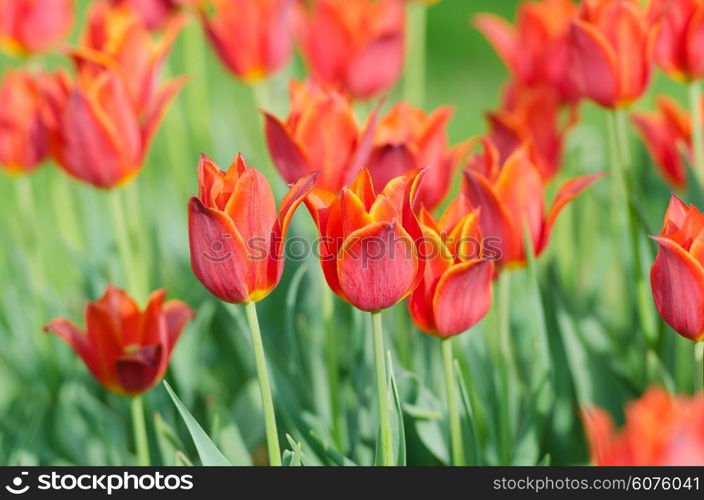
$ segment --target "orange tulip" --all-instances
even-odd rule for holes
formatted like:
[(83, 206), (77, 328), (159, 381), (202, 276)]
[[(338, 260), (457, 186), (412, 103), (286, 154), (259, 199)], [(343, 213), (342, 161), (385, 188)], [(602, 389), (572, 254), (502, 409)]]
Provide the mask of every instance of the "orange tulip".
[(696, 342), (704, 339), (704, 231), (704, 215), (693, 205), (688, 206), (673, 194), (664, 218), (663, 226), (660, 235), (651, 237), (659, 244), (659, 250), (655, 261), (651, 269), (651, 287), (656, 308), (665, 322), (681, 335)]
[(193, 310), (178, 299), (164, 302), (165, 290), (159, 290), (152, 293), (145, 309), (141, 311), (136, 303), (122, 290), (109, 286), (99, 301), (88, 303), (85, 310), (85, 331), (67, 319), (61, 318), (54, 319), (44, 327), (45, 331), (54, 333), (67, 342), (81, 358), (94, 377), (107, 389), (124, 396), (135, 396), (148, 390), (162, 379), (166, 371), (172, 351), (183, 329), (194, 316)]
[(265, 133), (269, 151), (274, 163), (284, 180), (291, 183), (303, 176), (315, 172), (319, 172), (317, 187), (336, 193), (344, 186), (349, 184), (362, 167), (367, 163), (372, 147), (372, 140), (376, 124), (376, 111), (372, 114), (363, 130), (359, 129), (351, 101), (338, 91), (309, 81), (305, 83), (290, 81), (291, 108), (285, 123), (269, 113), (265, 113)]
[(237, 76), (249, 82), (260, 80), (280, 69), (290, 58), (293, 50), (293, 0), (207, 0), (200, 5), (201, 19), (208, 38), (225, 66)]
[(704, 428), (700, 424), (704, 419), (704, 392), (690, 398), (673, 396), (663, 389), (656, 387), (650, 389), (639, 399), (626, 407), (626, 425), (619, 431), (615, 430), (613, 421), (606, 411), (597, 408), (584, 411), (583, 419), (591, 452), (592, 463), (601, 466), (685, 466), (704, 465)]
[(565, 206), (597, 180), (602, 174), (586, 175), (568, 180), (558, 191), (549, 212), (545, 213), (545, 201), (544, 184), (537, 168), (530, 159), (525, 147), (518, 148), (504, 163), (499, 162), (499, 152), (490, 140), (484, 139), (484, 153), (470, 156), (465, 174), (463, 189), (471, 205), (476, 208), (480, 208), (479, 222), (483, 238), (498, 238), (497, 246), (500, 250), (499, 265), (512, 267), (525, 265), (526, 259), (524, 240), (524, 226), (530, 236), (534, 255), (539, 256), (546, 248), (554, 224), (559, 214)]
[(483, 258), (481, 233), (479, 229), (478, 210), (472, 210), (465, 196), (461, 193), (448, 207), (439, 221), (435, 221), (431, 214), (425, 210), (421, 211), (420, 222), (424, 237), (421, 255), (425, 258), (425, 268), (422, 281), (408, 299), (409, 311), (416, 326), (423, 332), (445, 338), (464, 332), (482, 319), (490, 308), (492, 301), (492, 280), (494, 272), (494, 262)]
[(351, 185), (336, 195), (324, 190), (314, 190), (305, 201), (318, 228), (320, 236), (320, 258), (326, 281), (334, 293), (357, 308), (373, 312), (387, 308), (406, 298), (418, 285), (423, 275), (424, 263), (419, 254), (422, 233), (413, 210), (422, 172), (414, 170), (391, 180), (377, 196), (369, 171), (363, 168)]
[(73, 19), (74, 0), (0, 0), (0, 46), (11, 53), (22, 55), (46, 51), (59, 42), (69, 33)]
[(319, 81), (338, 86), (357, 98), (367, 98), (389, 89), (397, 80), (403, 67), (404, 51), (404, 4), (399, 0), (315, 0), (310, 7), (301, 7), (298, 32), (303, 56), (313, 76)]
[(570, 23), (576, 15), (576, 8), (571, 0), (543, 0), (520, 3), (515, 27), (502, 18), (492, 14), (478, 14), (473, 19), (474, 26), (487, 38), (507, 67), (516, 85), (520, 87), (539, 87), (546, 86), (555, 89), (563, 102), (574, 101), (577, 96), (571, 80), (567, 76), (565, 69), (569, 56), (568, 37)]
[(382, 189), (390, 180), (416, 168), (430, 167), (424, 177), (418, 196), (418, 204), (432, 210), (443, 200), (450, 186), (451, 174), (458, 160), (456, 150), (448, 151), (446, 127), (453, 110), (447, 106), (439, 108), (429, 115), (405, 103), (398, 103), (381, 120), (374, 136), (374, 149), (366, 165), (377, 188)]
[(150, 143), (169, 104), (184, 83), (184, 79), (175, 79), (163, 86), (156, 95), (150, 108), (143, 111), (137, 108), (121, 75), (111, 69), (104, 69), (96, 74), (79, 76), (76, 82), (70, 85), (65, 96), (58, 92), (53, 96), (52, 103), (54, 130), (53, 153), (58, 163), (69, 175), (100, 188), (110, 188), (127, 183), (139, 172)]
[(577, 121), (577, 113), (575, 107), (569, 106), (565, 115), (560, 97), (552, 87), (543, 86), (541, 87), (511, 87), (506, 94), (502, 108), (498, 111), (489, 113), (488, 118), (490, 126), (489, 137), (498, 148), (501, 162), (505, 161), (513, 152), (524, 144), (527, 144), (530, 156), (545, 182), (553, 178), (560, 168), (564, 143), (567, 134)]
[(106, 2), (97, 2), (91, 6), (85, 31), (82, 37), (80, 47), (73, 52), (77, 55), (74, 59), (82, 76), (93, 77), (103, 71), (105, 66), (111, 67), (122, 74), (128, 93), (139, 113), (148, 111), (158, 105), (159, 96), (159, 73), (174, 42), (183, 25), (183, 17), (172, 17), (166, 26), (162, 37), (158, 40), (147, 30), (136, 11), (128, 7), (112, 7)]
[(199, 196), (191, 198), (188, 206), (189, 218), (189, 237), (192, 268), (196, 276), (211, 293), (223, 301), (231, 303), (243, 303), (256, 302), (264, 298), (276, 287), (282, 275), (284, 266), (283, 252), (288, 224), (296, 209), (314, 186), (316, 174), (312, 174), (297, 181), (282, 201), (278, 215), (273, 194), (265, 177), (256, 169), (248, 167), (243, 157), (240, 153), (226, 172), (221, 171), (210, 159), (203, 155), (198, 166), (199, 176)]
[(704, 45), (704, 3), (700, 0), (652, 0), (650, 4), (649, 15), (654, 24), (656, 34), (654, 52), (655, 63), (670, 76), (677, 79), (688, 81), (704, 77), (704, 55), (701, 50)]
[(633, 113), (632, 119), (660, 173), (668, 183), (677, 189), (683, 189), (686, 185), (686, 166), (683, 156), (691, 160), (692, 152), (692, 122), (688, 113), (679, 106), (676, 101), (666, 96), (662, 96), (657, 99), (658, 112), (653, 113), (643, 112)]
[(572, 22), (570, 33), (570, 66), (568, 70), (574, 79), (574, 83), (581, 95), (592, 100), (603, 107), (614, 109), (629, 105), (645, 92), (651, 76), (651, 63), (652, 41), (646, 23), (645, 14), (637, 0), (584, 0), (579, 18)]
[(27, 72), (17, 70), (6, 73), (0, 86), (0, 100), (3, 104), (0, 108), (0, 164), (7, 171), (13, 173), (28, 172), (33, 170), (47, 157), (49, 150), (49, 129), (45, 118), (42, 90), (45, 80), (51, 78), (45, 74), (34, 74)]

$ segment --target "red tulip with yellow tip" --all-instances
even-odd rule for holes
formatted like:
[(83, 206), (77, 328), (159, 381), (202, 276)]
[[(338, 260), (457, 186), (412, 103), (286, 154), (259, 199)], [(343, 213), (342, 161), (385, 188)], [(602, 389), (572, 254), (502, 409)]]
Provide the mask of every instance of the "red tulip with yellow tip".
[(316, 189), (307, 197), (306, 202), (320, 233), (320, 258), (326, 281), (334, 293), (357, 308), (366, 311), (375, 312), (392, 306), (412, 293), (422, 278), (425, 263), (420, 257), (418, 246), (421, 242), (422, 232), (413, 210), (423, 172), (417, 169), (389, 181), (380, 193), (376, 193), (371, 176), (367, 170), (363, 168), (349, 187), (345, 187), (336, 195), (324, 190)]
[(201, 20), (207, 36), (223, 64), (233, 73), (247, 82), (255, 82), (264, 78), (282, 68), (291, 57), (293, 49), (293, 32), (294, 0), (205, 0), (199, 4)]
[(372, 150), (372, 141), (376, 125), (376, 110), (372, 113), (362, 129), (358, 124), (351, 101), (346, 96), (330, 87), (310, 81), (304, 83), (290, 81), (290, 110), (285, 122), (265, 112), (265, 132), (268, 148), (274, 164), (285, 181), (290, 183), (313, 172), (319, 172), (317, 187), (335, 193), (351, 182), (360, 169), (367, 164)]
[(388, 90), (400, 76), (403, 67), (405, 22), (404, 15), (404, 3), (400, 0), (316, 0), (308, 5), (300, 3), (298, 31), (302, 53), (313, 77), (321, 82), (334, 85), (346, 91), (355, 98), (368, 98)]
[(85, 310), (85, 331), (67, 319), (61, 318), (54, 319), (44, 327), (45, 331), (54, 333), (67, 342), (81, 358), (94, 377), (107, 389), (124, 396), (135, 396), (147, 391), (162, 379), (166, 371), (172, 351), (182, 331), (194, 316), (193, 310), (184, 303), (177, 300), (164, 301), (165, 291), (159, 290), (152, 293), (145, 309), (141, 310), (135, 302), (122, 290), (109, 286), (99, 301), (88, 303)]
[(225, 302), (243, 304), (259, 301), (268, 295), (280, 281), (284, 267), (283, 253), (286, 233), (293, 213), (314, 186), (316, 174), (311, 174), (298, 180), (283, 199), (278, 212), (272, 191), (266, 179), (258, 170), (248, 167), (243, 156), (239, 154), (227, 171), (221, 171), (215, 163), (203, 154), (198, 167), (199, 195), (191, 198), (188, 207), (191, 266), (195, 275), (212, 294)]
[(502, 267), (524, 266), (527, 261), (524, 238), (524, 227), (527, 231), (534, 255), (538, 256), (546, 249), (553, 226), (563, 208), (603, 175), (594, 174), (573, 178), (565, 182), (558, 191), (549, 210), (545, 211), (545, 188), (539, 171), (531, 160), (525, 147), (521, 147), (511, 154), (505, 162), (500, 163), (498, 150), (489, 139), (483, 139), (484, 153), (471, 155), (468, 161), (468, 167), (465, 171), (463, 190), (472, 207), (480, 208), (479, 225), (484, 238), (496, 238), (501, 255), (497, 263)]
[(673, 193), (664, 218), (663, 227), (659, 235), (651, 237), (660, 246), (650, 274), (652, 292), (656, 307), (663, 320), (682, 336), (696, 342), (704, 340), (704, 215), (693, 205), (687, 205)]
[(481, 233), (479, 229), (479, 209), (472, 209), (464, 194), (460, 194), (448, 207), (437, 222), (426, 209), (420, 212), (420, 222), (424, 237), (421, 254), (425, 259), (425, 268), (422, 281), (409, 298), (408, 303), (410, 314), (416, 326), (423, 332), (444, 338), (459, 334), (469, 329), (483, 318), (489, 310), (492, 302), (492, 281), (494, 273), (494, 262), (484, 258)]
[(73, 21), (74, 0), (0, 0), (0, 47), (12, 54), (19, 55), (27, 55), (46, 51), (54, 47), (68, 35)]
[(652, 32), (648, 29), (645, 12), (638, 0), (585, 0), (581, 5), (579, 17), (572, 22), (570, 33), (570, 64), (568, 70), (580, 95), (593, 101), (605, 108), (615, 109), (627, 106), (639, 98), (645, 91), (649, 83), (652, 70)]

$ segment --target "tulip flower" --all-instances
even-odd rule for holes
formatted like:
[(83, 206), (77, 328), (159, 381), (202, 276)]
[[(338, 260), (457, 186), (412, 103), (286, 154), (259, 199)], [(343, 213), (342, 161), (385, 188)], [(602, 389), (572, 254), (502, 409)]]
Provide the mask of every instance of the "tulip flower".
[(313, 172), (319, 172), (317, 187), (335, 193), (350, 183), (358, 172), (368, 161), (372, 148), (372, 141), (376, 123), (376, 111), (372, 113), (363, 129), (359, 129), (352, 104), (348, 98), (336, 90), (310, 81), (305, 83), (290, 81), (290, 96), (291, 106), (287, 120), (283, 122), (269, 113), (265, 113), (265, 132), (268, 148), (274, 164), (285, 181), (290, 183)]
[(652, 237), (660, 247), (650, 273), (652, 293), (657, 310), (666, 323), (681, 335), (696, 342), (704, 339), (704, 261), (702, 249), (702, 228), (704, 228), (704, 215), (693, 205), (687, 205), (673, 193), (664, 218), (663, 227), (659, 235)]
[(639, 399), (626, 407), (625, 424), (621, 430), (616, 430), (612, 419), (608, 413), (599, 408), (589, 409), (584, 412), (583, 419), (590, 449), (592, 464), (602, 466), (704, 466), (704, 432), (698, 423), (704, 421), (704, 392), (691, 397), (673, 396), (660, 387), (652, 387)]
[(685, 158), (692, 162), (692, 122), (688, 114), (671, 98), (661, 95), (657, 100), (658, 112), (640, 112), (632, 114), (632, 120), (653, 160), (660, 173), (669, 184), (679, 190), (684, 189), (687, 181)]
[(174, 79), (159, 90), (150, 109), (140, 112), (131, 98), (126, 84), (122, 76), (112, 69), (104, 69), (99, 74), (79, 78), (71, 86), (63, 100), (54, 103), (52, 120), (57, 126), (55, 131), (55, 156), (58, 163), (69, 175), (100, 188), (111, 188), (127, 183), (139, 172), (150, 143), (169, 104), (184, 83), (183, 79)]
[(429, 115), (405, 103), (399, 103), (392, 108), (386, 116), (381, 119), (374, 137), (374, 148), (366, 165), (372, 177), (375, 187), (382, 189), (390, 180), (416, 168), (430, 167), (424, 177), (418, 196), (418, 204), (431, 210), (437, 206), (446, 195), (450, 185), (452, 171), (457, 161), (455, 151), (448, 151), (446, 125), (453, 111), (447, 106), (439, 108)]
[(657, 65), (670, 76), (679, 80), (690, 81), (704, 77), (704, 55), (701, 48), (704, 43), (704, 3), (700, 0), (680, 0), (676, 1), (662, 0), (652, 0), (649, 9), (649, 16), (654, 24), (653, 30), (655, 31), (654, 58)]
[(402, 0), (317, 0), (307, 7), (303, 5), (300, 10), (298, 32), (303, 56), (314, 78), (322, 82), (334, 85), (349, 92), (354, 98), (368, 98), (387, 90), (396, 82), (402, 70), (404, 55), (404, 6)]
[(567, 70), (574, 78), (574, 84), (581, 95), (606, 108), (615, 109), (627, 106), (637, 99), (646, 91), (651, 75), (651, 43), (644, 12), (638, 0), (584, 0), (579, 17), (572, 22), (570, 30), (570, 64)]
[(44, 104), (42, 94), (42, 86), (49, 75), (41, 74), (34, 74), (24, 71), (14, 70), (6, 73), (0, 86), (0, 101), (3, 105), (0, 109), (0, 166), (10, 173), (31, 172), (47, 157), (49, 150), (49, 132), (44, 115)]
[(293, 30), (294, 0), (206, 0), (199, 5), (201, 20), (207, 36), (221, 61), (230, 71), (247, 82), (254, 82), (260, 80), (282, 68), (291, 57), (293, 48)]
[(103, 71), (106, 66), (111, 67), (122, 74), (129, 96), (140, 113), (147, 112), (159, 104), (159, 73), (174, 42), (183, 25), (183, 17), (172, 17), (166, 25), (162, 36), (158, 39), (148, 31), (136, 11), (128, 7), (112, 7), (106, 2), (97, 2), (91, 6), (85, 31), (82, 37), (80, 47), (74, 51), (74, 60), (82, 76), (93, 77)]
[(165, 290), (159, 290), (152, 293), (145, 309), (141, 310), (135, 302), (123, 291), (110, 285), (98, 301), (88, 303), (85, 310), (85, 331), (67, 319), (61, 318), (54, 319), (44, 327), (45, 331), (55, 333), (70, 345), (86, 365), (93, 376), (107, 389), (121, 395), (132, 396), (143, 393), (151, 388), (163, 378), (173, 349), (184, 327), (194, 316), (193, 310), (178, 299), (164, 302)]
[(515, 267), (525, 265), (527, 260), (524, 239), (524, 227), (531, 239), (530, 243), (535, 256), (539, 256), (547, 246), (553, 226), (559, 214), (565, 206), (595, 182), (603, 174), (594, 174), (573, 178), (564, 183), (557, 193), (546, 215), (544, 186), (540, 173), (530, 158), (525, 147), (518, 148), (504, 163), (499, 162), (499, 152), (489, 139), (483, 139), (484, 153), (470, 156), (465, 174), (463, 189), (471, 205), (476, 208), (480, 208), (479, 223), (482, 235), (486, 238), (498, 238), (497, 246), (501, 254), (498, 260), (500, 266)]
[(473, 19), (474, 26), (487, 38), (507, 67), (516, 85), (529, 88), (546, 86), (554, 89), (560, 97), (562, 102), (573, 102), (577, 96), (574, 87), (565, 70), (568, 60), (569, 26), (576, 13), (576, 8), (572, 0), (543, 0), (521, 3), (519, 9), (515, 27), (503, 19), (492, 14), (478, 14)]
[(180, 7), (199, 2), (201, 0), (109, 0), (113, 6), (126, 7), (135, 11), (139, 16), (145, 27), (150, 30), (159, 30), (165, 28), (173, 19), (177, 14)]
[(425, 269), (422, 281), (408, 299), (409, 311), (416, 326), (423, 332), (443, 338), (447, 338), (466, 331), (484, 317), (490, 308), (492, 300), (491, 286), (494, 270), (493, 261), (483, 258), (481, 233), (479, 229), (479, 209), (472, 209), (464, 194), (460, 194), (450, 205), (437, 222), (427, 210), (421, 210), (420, 223), (424, 238), (421, 255), (426, 259)]
[(59, 42), (69, 33), (73, 19), (74, 0), (0, 0), (0, 46), (12, 54), (25, 55), (46, 51)]
[(189, 236), (192, 268), (196, 276), (211, 293), (225, 302), (240, 304), (259, 301), (268, 295), (278, 283), (282, 275), (284, 266), (283, 253), (285, 235), (293, 213), (314, 185), (316, 173), (299, 180), (284, 198), (277, 215), (273, 194), (265, 177), (256, 169), (248, 167), (240, 153), (226, 172), (221, 171), (210, 159), (203, 155), (198, 166), (199, 182), (199, 196), (191, 198), (188, 208), (189, 218)]
[(502, 108), (487, 115), (490, 128), (488, 135), (498, 149), (501, 162), (505, 161), (517, 149), (526, 143), (532, 161), (538, 169), (543, 180), (548, 181), (553, 178), (560, 168), (566, 135), (577, 122), (577, 111), (572, 105), (567, 108), (567, 117), (562, 111), (566, 108), (561, 103), (561, 98), (552, 87), (512, 87), (506, 94)]

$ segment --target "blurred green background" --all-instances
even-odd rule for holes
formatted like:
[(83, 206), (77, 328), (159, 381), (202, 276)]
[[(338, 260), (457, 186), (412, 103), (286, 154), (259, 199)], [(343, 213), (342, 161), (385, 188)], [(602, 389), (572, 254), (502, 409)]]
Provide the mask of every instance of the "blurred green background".
[[(565, 211), (556, 227), (550, 249), (540, 258), (534, 277), (528, 268), (510, 273), (510, 303), (503, 304), (510, 317), (513, 363), (507, 364), (497, 339), (498, 303), (482, 323), (456, 339), (455, 349), (466, 391), (462, 406), (468, 462), (485, 464), (577, 464), (589, 461), (578, 411), (581, 405), (599, 404), (620, 420), (624, 405), (654, 382), (684, 393), (692, 391), (692, 346), (661, 324), (649, 345), (638, 325), (628, 243), (614, 240), (609, 221), (622, 217), (609, 206), (610, 178), (605, 178)], [(102, 389), (66, 344), (41, 332), (42, 325), (59, 314), (82, 324), (84, 301), (97, 298), (110, 280), (124, 286), (108, 209), (110, 194), (69, 180), (54, 165), (47, 165), (27, 178), (0, 176), (0, 258), (0, 464), (126, 464), (135, 462), (128, 401)], [(223, 306), (200, 285), (189, 268), (186, 217), (186, 201), (195, 192), (198, 154), (203, 151), (224, 167), (238, 150), (269, 177), (279, 198), (286, 186), (275, 174), (264, 145), (261, 120), (251, 89), (227, 74), (203, 39), (199, 24), (191, 19), (176, 43), (167, 65), (169, 75), (188, 74), (191, 80), (169, 111), (139, 177), (119, 194), (128, 204), (132, 243), (139, 250), (140, 269), (152, 288), (167, 288), (170, 297), (183, 299), (197, 310), (197, 319), (188, 327), (176, 349), (167, 378), (190, 411), (234, 464), (262, 463), (265, 459), (264, 433), (249, 336), (240, 309)], [(317, 262), (289, 263), (282, 284), (258, 307), (273, 383), (283, 449), (289, 446), (283, 434), (289, 433), (311, 464), (372, 463), (377, 432), (369, 319), (335, 298), (343, 433), (337, 440), (332, 436), (325, 338), (320, 317), (320, 274)], [(484, 112), (497, 106), (506, 71), (486, 41), (469, 24), (470, 15), (487, 10), (512, 19), (517, 1), (443, 0), (428, 10), (427, 109), (450, 103), (456, 110), (449, 129), (453, 144), (485, 131)], [(395, 378), (399, 388), (408, 464), (447, 464), (448, 444), (439, 342), (414, 330), (402, 304), (384, 313), (387, 346), (392, 348)], [(162, 385), (146, 395), (153, 464), (197, 463), (197, 454), (187, 431)], [(561, 175), (548, 190), (551, 196), (562, 180), (578, 174), (609, 170), (604, 111), (584, 104), (581, 123), (571, 135)], [(632, 171), (646, 263), (652, 262), (655, 248), (645, 235), (658, 233), (669, 193), (631, 129)], [(258, 104), (285, 114), (287, 78), (304, 76), (298, 59), (270, 83), (270, 101)], [(649, 108), (656, 93), (665, 92), (684, 100), (684, 89), (657, 75), (654, 88), (637, 106)], [(26, 62), (3, 57), (2, 70), (22, 64), (54, 66), (66, 63), (56, 56)], [(304, 208), (296, 216), (291, 234), (310, 235), (313, 229)], [(87, 2), (83, 0), (72, 39), (76, 40)], [(401, 84), (384, 106), (389, 106), (402, 96)], [(700, 193), (685, 193), (688, 202), (701, 202)]]

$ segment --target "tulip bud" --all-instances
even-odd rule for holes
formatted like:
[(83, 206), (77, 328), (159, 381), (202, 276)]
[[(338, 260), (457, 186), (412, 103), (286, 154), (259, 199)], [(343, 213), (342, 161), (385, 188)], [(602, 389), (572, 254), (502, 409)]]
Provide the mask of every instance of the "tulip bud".
[(652, 30), (656, 33), (655, 37), (654, 56), (656, 64), (666, 73), (675, 79), (689, 81), (704, 77), (704, 54), (701, 49), (704, 44), (704, 3), (699, 0), (680, 0), (676, 1), (660, 0), (652, 0), (650, 5), (649, 16), (654, 25)]
[(80, 357), (95, 378), (106, 388), (121, 395), (134, 396), (147, 391), (162, 379), (166, 371), (172, 351), (184, 327), (194, 316), (193, 310), (184, 303), (176, 300), (164, 302), (165, 290), (159, 290), (152, 293), (145, 309), (141, 311), (136, 303), (122, 290), (109, 286), (103, 296), (97, 302), (88, 302), (85, 312), (86, 327), (84, 331), (67, 319), (61, 318), (54, 319), (44, 327), (45, 331), (54, 333), (66, 341)]
[(221, 300), (231, 303), (243, 303), (256, 302), (267, 296), (279, 283), (284, 267), (283, 251), (288, 224), (296, 209), (314, 186), (316, 174), (311, 174), (297, 181), (282, 201), (280, 209), (277, 215), (274, 197), (266, 178), (256, 169), (248, 167), (243, 157), (240, 153), (226, 172), (221, 171), (210, 159), (203, 155), (198, 166), (199, 178), (199, 196), (191, 198), (188, 207), (191, 266), (195, 275), (210, 292)]

